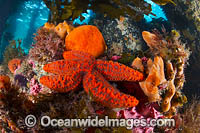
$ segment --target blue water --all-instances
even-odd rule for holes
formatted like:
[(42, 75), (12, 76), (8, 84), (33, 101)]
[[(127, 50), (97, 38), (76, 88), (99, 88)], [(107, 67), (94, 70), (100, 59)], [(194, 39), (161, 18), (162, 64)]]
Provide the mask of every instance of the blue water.
[[(22, 47), (27, 54), (33, 42), (33, 37), (34, 37), (33, 33), (35, 33), (39, 27), (40, 27), (46, 22), (47, 22), (49, 15), (49, 10), (43, 2), (42, 0), (26, 0), (26, 1), (22, 3), (14, 13), (10, 15), (6, 22), (6, 28), (5, 28), (1, 38), (1, 53), (3, 53), (3, 49), (4, 51), (6, 45), (8, 45), (8, 40), (6, 40), (6, 36), (12, 37), (11, 40), (16, 40), (21, 39), (22, 41)], [(156, 16), (150, 15), (144, 15), (144, 19), (148, 22), (152, 22), (152, 18), (162, 18), (167, 21), (165, 14), (162, 9), (159, 5), (157, 5), (150, 0), (144, 0), (147, 2), (151, 4), (152, 6), (152, 13), (156, 14)], [(89, 23), (91, 19), (95, 17), (95, 13), (91, 10), (87, 10), (87, 13), (82, 13), (82, 15), (85, 19), (82, 21), (80, 21), (80, 17), (74, 20), (72, 24), (80, 24), (80, 25)]]
[(73, 24), (80, 24), (80, 25), (84, 24), (88, 24), (89, 23), (91, 19), (95, 17), (95, 13), (91, 10), (87, 10), (87, 13), (83, 13), (81, 14), (85, 19), (81, 21), (80, 18), (80, 16), (73, 21)]
[(7, 39), (6, 41), (5, 38), (5, 34), (8, 33), (12, 35), (13, 37), (12, 39), (16, 40), (21, 39), (22, 41), (22, 47), (27, 54), (33, 41), (33, 37), (34, 37), (33, 33), (35, 33), (39, 27), (43, 25), (46, 21), (47, 22), (49, 14), (49, 10), (43, 2), (42, 0), (27, 0), (19, 6), (15, 13), (11, 14), (7, 20), (6, 22), (7, 26), (4, 30), (4, 33), (1, 38), (1, 45), (8, 45)]
[(145, 1), (150, 4), (151, 4), (152, 12), (152, 13), (156, 15), (157, 16), (150, 15), (152, 14), (146, 15), (144, 15), (144, 19), (148, 22), (151, 22), (153, 17), (155, 19), (162, 18), (167, 21), (168, 20), (162, 8), (158, 5), (154, 3), (150, 0), (143, 0)]
[(48, 21), (49, 11), (45, 4), (41, 1), (43, 0), (30, 0), (21, 5), (21, 10), (19, 10), (15, 15), (14, 13), (13, 18), (10, 18), (10, 21), (14, 21), (12, 20), (16, 19), (16, 27), (14, 35), (14, 39), (18, 39), (19, 38), (23, 40), (23, 48), (27, 54), (30, 47), (31, 42), (32, 44), (33, 33), (35, 33), (38, 28)]
[[(164, 18), (162, 19), (167, 21), (168, 20), (162, 8), (161, 7), (150, 0), (143, 0), (145, 1), (150, 4), (151, 4), (152, 12), (152, 13), (156, 15), (157, 16), (150, 15), (152, 14), (146, 15), (144, 15), (144, 19), (148, 22), (151, 22), (152, 20), (153, 19)], [(80, 17), (74, 20), (73, 24), (88, 24), (91, 19), (96, 14), (91, 10), (87, 10), (87, 13), (82, 13), (82, 16), (86, 18), (82, 21), (81, 22)]]

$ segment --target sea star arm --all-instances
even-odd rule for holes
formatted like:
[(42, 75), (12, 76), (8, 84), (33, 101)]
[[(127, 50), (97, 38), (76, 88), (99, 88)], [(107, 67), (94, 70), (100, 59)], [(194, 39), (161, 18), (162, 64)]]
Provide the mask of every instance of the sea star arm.
[(105, 78), (106, 79), (110, 81), (139, 81), (143, 80), (144, 76), (142, 73), (129, 67), (124, 65), (117, 62), (109, 61), (97, 60), (96, 63), (96, 70), (102, 74)]
[(87, 93), (91, 93), (96, 100), (109, 107), (116, 108), (129, 107), (133, 107), (137, 105), (138, 104), (138, 100), (134, 97), (120, 92), (107, 81), (104, 78), (99, 72), (95, 71), (91, 72), (93, 73), (86, 73), (88, 74), (84, 75), (83, 82), (83, 86), (85, 90)]
[(74, 61), (64, 60), (61, 60), (57, 61), (44, 65), (43, 70), (50, 73), (57, 74), (66, 75), (70, 75), (74, 72), (78, 73), (79, 72), (83, 71), (87, 71), (89, 67), (88, 65), (90, 65), (86, 62), (80, 61)]
[(80, 83), (82, 78), (80, 73), (75, 73), (77, 74), (73, 74), (69, 76), (70, 75), (58, 75), (44, 76), (40, 78), (40, 83), (49, 88), (59, 92), (67, 92), (76, 88), (77, 88), (77, 87)]
[(79, 51), (64, 51), (63, 54), (63, 58), (66, 60), (73, 60), (71, 59), (76, 60), (87, 61), (85, 60), (91, 61), (92, 64), (95, 60), (95, 57), (87, 53)]

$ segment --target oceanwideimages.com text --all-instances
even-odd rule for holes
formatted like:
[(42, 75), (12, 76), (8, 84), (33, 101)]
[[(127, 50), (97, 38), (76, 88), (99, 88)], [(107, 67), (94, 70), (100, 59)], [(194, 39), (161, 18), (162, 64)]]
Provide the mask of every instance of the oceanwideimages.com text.
[[(112, 119), (107, 116), (106, 116), (103, 118), (99, 118), (98, 116), (94, 117), (88, 116), (88, 118), (82, 119), (52, 119), (48, 116), (42, 116), (40, 120), (40, 124), (44, 127), (67, 127), (108, 127), (125, 127), (128, 129), (132, 129), (135, 127), (156, 127), (154, 126), (163, 127), (174, 127), (175, 125), (175, 120), (173, 119), (153, 119), (149, 120), (145, 119)], [(25, 120), (25, 124), (30, 127), (32, 127), (37, 123), (36, 118), (32, 115), (28, 115)]]

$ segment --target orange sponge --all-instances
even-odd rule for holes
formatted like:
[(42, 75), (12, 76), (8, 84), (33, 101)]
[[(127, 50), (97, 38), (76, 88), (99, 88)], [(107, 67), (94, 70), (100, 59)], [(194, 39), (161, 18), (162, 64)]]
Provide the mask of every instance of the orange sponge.
[(9, 90), (10, 88), (10, 78), (8, 76), (4, 75), (0, 75), (0, 99), (4, 98), (4, 93), (2, 92), (5, 92)]
[(83, 25), (85, 26), (80, 26), (71, 31), (69, 35), (67, 37), (66, 35), (65, 41), (66, 49), (69, 50), (73, 50), (82, 51), (90, 54), (96, 57), (97, 57), (104, 53), (105, 49), (106, 49), (106, 45), (103, 37), (101, 33), (97, 27), (96, 26), (88, 25)]
[(21, 60), (16, 58), (11, 60), (10, 60), (8, 64), (9, 71), (10, 70), (13, 74), (15, 71), (15, 70), (19, 68), (21, 64)]

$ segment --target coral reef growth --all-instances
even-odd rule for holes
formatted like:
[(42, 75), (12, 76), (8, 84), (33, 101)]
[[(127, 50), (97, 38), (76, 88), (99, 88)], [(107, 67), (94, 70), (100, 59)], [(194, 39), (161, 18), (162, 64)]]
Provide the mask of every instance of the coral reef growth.
[(119, 56), (115, 55), (111, 57), (111, 59), (112, 61), (116, 61), (122, 58), (120, 57), (122, 56)]
[(21, 64), (20, 68), (18, 69), (17, 70), (15, 74), (16, 79), (21, 79), (22, 78), (23, 80), (23, 77), (27, 77), (25, 78), (29, 80), (35, 75), (35, 73), (33, 69), (36, 67), (33, 61), (27, 58), (26, 59), (25, 58)]
[(56, 27), (54, 24), (48, 23), (48, 22), (44, 24), (44, 28), (48, 30), (52, 30), (56, 32), (58, 36), (62, 39), (64, 39), (66, 36), (67, 35), (72, 31), (74, 27), (71, 25), (69, 25), (65, 20), (63, 23), (59, 23)]
[(22, 64), (21, 62), (20, 68), (16, 69), (14, 74), (10, 75), (10, 77), (14, 83), (15, 85), (19, 87), (19, 90), (17, 90), (21, 93), (25, 93), (29, 95), (36, 94), (38, 93), (31, 93), (35, 91), (38, 92), (38, 90), (42, 90), (42, 87), (39, 85), (38, 78), (45, 72), (41, 71), (41, 64), (40, 64), (36, 61), (34, 61), (31, 59), (27, 57), (28, 58), (24, 58)]
[(164, 83), (165, 82), (166, 82), (164, 71), (164, 63), (162, 58), (158, 56), (157, 55), (154, 59), (154, 62), (150, 61), (152, 60), (150, 59), (147, 61), (149, 73), (147, 79), (146, 77), (145, 81), (140, 82), (140, 85), (145, 94), (149, 97), (149, 101), (151, 102), (155, 102), (161, 100), (159, 93), (158, 85), (159, 87), (159, 85)]
[[(59, 118), (64, 119), (69, 118), (88, 118), (88, 116), (94, 117), (99, 116), (101, 117), (105, 115), (112, 117), (116, 118), (116, 114), (111, 110), (100, 105), (90, 99), (87, 94), (83, 91), (75, 91), (67, 93), (68, 94), (57, 93), (45, 95), (39, 94), (37, 99), (33, 97), (31, 98), (24, 93), (18, 93), (19, 88), (15, 86), (11, 85), (8, 90), (4, 91), (0, 91), (0, 94), (5, 97), (0, 97), (0, 125), (0, 132), (14, 132), (18, 133), (25, 132), (52, 132), (50, 131), (59, 132), (69, 132), (78, 131), (83, 132), (87, 129), (83, 128), (78, 129), (69, 127), (71, 128), (59, 127), (61, 128), (49, 127), (47, 128), (38, 123), (32, 128), (27, 127), (24, 122), (25, 117), (29, 114), (33, 114), (38, 120), (43, 116), (48, 116), (52, 118)], [(110, 131), (114, 129), (100, 129), (101, 131), (105, 130)], [(87, 128), (88, 131), (91, 128)], [(93, 130), (99, 130), (98, 128)]]
[[(176, 71), (175, 82), (175, 86), (180, 89), (183, 87), (184, 79), (184, 69), (187, 64), (186, 65), (188, 58), (189, 60), (190, 51), (184, 47), (186, 46), (180, 43), (178, 36), (169, 36), (165, 35), (165, 37), (162, 36), (158, 31), (154, 31), (154, 33), (150, 33), (145, 31), (143, 34), (144, 39), (148, 45), (151, 49), (151, 51), (156, 57), (156, 55), (160, 55), (166, 62), (169, 61), (173, 62), (172, 63), (172, 65), (177, 72)], [(151, 39), (149, 42), (147, 38), (151, 38), (152, 36), (152, 41)], [(168, 74), (166, 78), (168, 79), (169, 75)], [(165, 30), (162, 31), (166, 34), (165, 31)], [(155, 42), (157, 43), (152, 43)]]
[[(0, 87), (1, 91), (5, 91), (1, 89), (6, 89), (6, 90), (10, 88), (10, 78), (8, 76), (4, 75), (0, 75)], [(1, 96), (0, 95), (0, 97), (1, 97)]]
[[(16, 110), (12, 107), (16, 106), (15, 107), (19, 105), (19, 103), (18, 105), (16, 101), (15, 103), (17, 104), (12, 105), (14, 102), (13, 103), (9, 103), (9, 100), (14, 101), (12, 100), (16, 100), (11, 96), (15, 95), (15, 98), (17, 98), (16, 95), (17, 97), (16, 93), (19, 94), (11, 88), (13, 88), (13, 87), (10, 82), (10, 80), (8, 76), (4, 76), (4, 80), (6, 77), (7, 83), (8, 85), (3, 88), (0, 89), (0, 115), (1, 113), (0, 119), (1, 117), (0, 122), (0, 131), (3, 132), (12, 132), (10, 131), (22, 133), (22, 129), (21, 131), (20, 128), (19, 129), (16, 123), (15, 123), (13, 119), (15, 117), (11, 117), (10, 114), (11, 112), (15, 112)], [(19, 98), (21, 102), (24, 100), (20, 99), (23, 97), (19, 97)], [(16, 119), (19, 116), (15, 116)], [(2, 79), (1, 82), (2, 84)]]
[(142, 72), (144, 72), (144, 67), (142, 61), (142, 59), (141, 59), (138, 57), (134, 59), (131, 65), (133, 68), (138, 69)]
[(14, 77), (14, 81), (17, 82), (15, 83), (21, 87), (26, 87), (27, 86), (27, 82), (28, 82), (26, 77), (25, 76), (20, 74), (16, 74)]
[[(85, 118), (89, 115), (91, 116), (95, 114), (95, 110), (91, 107), (93, 107), (93, 103), (89, 100), (85, 94), (78, 92), (74, 92), (77, 94), (71, 93), (67, 94), (69, 95), (55, 94), (50, 96), (52, 97), (44, 98), (48, 96), (40, 96), (40, 100), (34, 102), (27, 97), (26, 94), (17, 92), (19, 88), (10, 84), (9, 89), (3, 90), (1, 88), (0, 95), (4, 97), (0, 97), (0, 119), (0, 131), (3, 132), (14, 132), (18, 133), (25, 132), (39, 132), (57, 130), (61, 130), (61, 129), (45, 128), (40, 125), (41, 124), (36, 124), (36, 126), (32, 128), (26, 127), (24, 121), (25, 117), (29, 114), (31, 114), (35, 115), (38, 119), (36, 120), (39, 120), (43, 115), (47, 115), (53, 118), (66, 118), (64, 117), (71, 118)], [(103, 107), (95, 105), (97, 110), (98, 109)], [(70, 113), (65, 113), (67, 112), (72, 112)], [(74, 129), (70, 129), (68, 130), (72, 130)], [(59, 105), (57, 104), (60, 103)]]
[(180, 112), (180, 116), (182, 120), (181, 124), (180, 125), (180, 126), (182, 130), (181, 132), (183, 133), (188, 132), (188, 133), (192, 132), (196, 133), (200, 132), (200, 104), (199, 99), (195, 98), (191, 101), (191, 103), (186, 106), (185, 107), (183, 111), (184, 112)]
[[(184, 13), (181, 15), (183, 15), (190, 21), (193, 26), (194, 23), (194, 25), (196, 29), (196, 30), (200, 31), (200, 18), (199, 13), (200, 15), (199, 8), (200, 2), (197, 0), (185, 1), (177, 0), (176, 4), (177, 3), (178, 14), (180, 12)], [(171, 21), (174, 22), (174, 20), (170, 18)], [(197, 34), (195, 33), (190, 33), (193, 34)], [(167, 6), (166, 8), (168, 8)]]
[[(118, 112), (117, 113), (117, 114), (119, 118), (132, 119), (147, 119), (145, 120), (150, 121), (152, 119), (161, 119), (165, 117), (162, 114), (156, 110), (155, 105), (156, 104), (151, 104), (147, 105), (143, 105), (139, 107), (134, 107), (129, 109), (121, 110)], [(132, 130), (133, 133), (144, 133), (153, 132), (155, 127), (150, 127), (152, 126), (146, 127), (136, 126), (138, 127), (134, 127)]]
[[(186, 80), (189, 81), (185, 83), (183, 92), (188, 95), (187, 96), (187, 97), (192, 98), (192, 96), (197, 94), (200, 95), (200, 92), (198, 88), (200, 87), (199, 81), (200, 81), (198, 77), (199, 76), (200, 68), (200, 61), (199, 63), (200, 57), (200, 48), (199, 44), (200, 44), (199, 38), (200, 34), (200, 11), (199, 9), (200, 5), (200, 1), (198, 0), (189, 0), (191, 1), (185, 0), (176, 0), (175, 3), (177, 4), (176, 8), (172, 8), (172, 6), (170, 5), (162, 6), (165, 11), (167, 17), (171, 24), (180, 32), (181, 38), (180, 38), (182, 42), (185, 42), (187, 47), (189, 47), (192, 52), (190, 58), (189, 63), (193, 65), (188, 66), (186, 70)], [(191, 89), (186, 89), (189, 88)]]
[[(127, 119), (131, 118), (136, 119), (140, 118), (149, 120), (153, 119), (172, 118), (178, 120), (179, 110), (181, 106), (187, 102), (186, 96), (181, 92), (185, 79), (184, 68), (186, 67), (190, 52), (179, 40), (180, 35), (177, 31), (173, 30), (168, 34), (163, 28), (163, 34), (155, 30), (151, 33), (146, 31), (142, 33), (143, 38), (149, 47), (148, 51), (139, 51), (137, 45), (141, 43), (138, 27), (129, 28), (131, 21), (127, 18), (121, 16), (119, 20), (112, 21), (111, 24), (115, 23), (115, 30), (111, 28), (105, 29), (90, 25), (81, 26), (74, 28), (66, 22), (55, 25), (47, 22), (43, 27), (39, 29), (35, 37), (35, 43), (31, 49), (28, 56), (23, 58), (23, 63), (21, 58), (16, 57), (8, 63), (9, 68), (14, 74), (6, 73), (8, 74), (1, 73), (0, 78), (0, 132), (7, 132), (81, 132), (156, 132), (174, 130), (167, 127), (163, 129), (158, 127), (134, 127), (129, 131), (125, 128), (89, 127), (74, 128), (58, 127), (43, 127), (39, 122), (32, 128), (26, 126), (24, 122), (25, 117), (29, 114), (34, 115), (38, 121), (41, 117), (46, 115), (53, 119), (61, 118), (86, 118), (89, 116), (94, 117), (98, 116), (102, 118), (106, 116), (110, 118), (123, 118)], [(113, 31), (105, 35), (108, 45), (108, 49), (99, 28), (106, 32)], [(126, 1), (120, 1), (116, 6), (121, 4)], [(59, 4), (63, 3), (63, 0), (56, 3)], [(118, 35), (113, 34), (117, 31), (119, 31)], [(111, 51), (117, 46), (114, 52)], [(181, 117), (185, 120), (188, 118)], [(78, 1), (71, 1), (73, 3)], [(180, 121), (176, 126), (178, 127)], [(196, 108), (200, 105), (195, 106)]]
[(35, 39), (35, 44), (33, 44), (31, 50), (30, 48), (29, 55), (30, 59), (31, 59), (40, 63), (44, 63), (57, 60), (62, 59), (62, 54), (65, 49), (64, 44), (64, 40), (67, 35), (73, 30), (73, 26), (68, 24), (65, 20), (63, 23), (59, 23), (57, 26), (53, 24), (46, 22), (43, 27), (39, 29), (35, 35), (34, 41)]
[(50, 23), (46, 22), (43, 27), (48, 30), (54, 30), (55, 29), (55, 25), (52, 23)]
[(40, 85), (38, 81), (37, 82), (35, 78), (32, 78), (30, 81), (29, 87), (30, 89), (30, 94), (33, 95), (37, 95), (41, 90), (42, 92), (42, 87)]
[[(143, 51), (137, 51), (133, 54), (129, 53), (130, 52), (126, 53), (123, 53), (121, 56), (121, 57), (118, 62), (119, 62), (126, 65), (131, 66), (133, 63), (133, 60), (137, 58), (137, 57), (141, 57), (145, 55), (141, 52)], [(136, 65), (132, 67), (139, 70), (141, 68), (136, 68), (136, 66), (140, 66), (135, 64), (133, 65)]]
[(10, 70), (8, 70), (8, 65), (9, 61), (15, 58), (17, 58), (21, 59), (25, 56), (25, 52), (24, 51), (21, 47), (21, 40), (15, 41), (16, 40), (12, 40), (11, 42), (10, 40), (10, 43), (6, 48), (3, 55), (4, 58), (3, 59), (2, 66), (5, 72)]
[(120, 44), (116, 43), (113, 42), (110, 47), (109, 47), (107, 52), (109, 57), (112, 58), (114, 56), (121, 56), (123, 54), (124, 50), (124, 46)]
[(72, 31), (74, 27), (70, 25), (69, 26), (65, 20), (63, 23), (59, 23), (55, 28), (56, 29), (54, 29), (57, 34), (63, 39), (65, 38), (67, 34), (68, 34)]
[[(177, 31), (173, 30), (168, 34), (163, 28), (163, 34), (162, 34), (156, 30), (152, 33), (145, 31), (142, 34), (144, 41), (148, 44), (149, 48), (145, 53), (138, 57), (133, 60), (131, 66), (136, 69), (144, 73), (145, 79), (138, 84), (128, 83), (117, 84), (118, 86), (126, 89), (125, 93), (133, 95), (139, 100), (139, 104), (135, 107), (131, 109), (124, 109), (117, 113), (121, 113), (121, 117), (126, 116), (126, 119), (131, 118), (147, 118), (151, 114), (148, 110), (152, 107), (155, 113), (153, 113), (156, 119), (163, 118), (174, 118), (176, 122), (176, 127), (171, 128), (169, 127), (161, 127), (163, 128), (155, 127), (137, 127), (133, 128), (133, 132), (168, 132), (178, 130), (181, 122), (177, 115), (179, 110), (187, 101), (186, 96), (181, 92), (183, 86), (184, 80), (184, 68), (186, 67), (190, 52), (179, 40), (180, 35)], [(133, 88), (137, 88), (137, 90), (132, 90)], [(154, 118), (153, 116), (149, 118)], [(154, 60), (151, 59), (154, 58)]]
[(162, 108), (162, 111), (165, 112), (169, 111), (170, 109), (171, 107), (172, 109), (171, 103), (172, 99), (174, 96), (176, 92), (176, 88), (174, 84), (174, 81), (176, 73), (175, 72), (171, 72), (175, 75), (172, 76), (172, 80), (171, 78), (168, 83), (168, 87), (166, 91), (166, 93), (163, 99), (162, 106), (161, 104)]
[[(161, 78), (164, 73), (164, 75), (167, 81), (168, 82), (164, 85), (166, 89), (164, 93), (162, 95), (163, 99), (162, 100), (162, 111), (168, 113), (164, 114), (169, 117), (171, 117), (177, 112), (176, 109), (179, 105), (182, 106), (182, 104), (186, 102), (188, 100), (180, 100), (177, 106), (172, 106), (172, 104), (176, 98), (174, 98), (178, 95), (175, 94), (179, 94), (178, 97), (183, 99), (182, 93), (181, 95), (181, 90), (185, 81), (184, 70), (187, 64), (186, 64), (190, 54), (190, 51), (187, 49), (185, 47), (179, 40), (179, 36), (178, 32), (174, 31), (174, 30), (169, 34), (166, 33), (165, 29), (163, 29), (163, 35), (162, 35), (157, 31), (155, 29), (153, 33), (152, 33), (145, 31), (142, 34), (145, 41), (150, 48), (151, 52), (154, 56), (160, 56), (162, 57), (164, 62), (165, 62), (165, 74), (163, 69), (162, 68), (163, 74), (158, 75), (160, 76)], [(163, 86), (158, 87), (163, 90)], [(159, 71), (160, 69), (156, 70)]]
[(92, 24), (97, 26), (101, 31), (106, 43), (107, 47), (106, 55), (111, 59), (111, 57), (115, 55), (120, 56), (125, 53), (130, 53), (131, 55), (137, 51), (142, 49), (143, 45), (142, 44), (142, 39), (141, 35), (140, 30), (137, 23), (131, 19), (127, 17), (119, 17), (122, 19), (110, 19), (108, 18), (104, 19), (103, 17), (99, 16), (94, 20), (93, 20)]
[(47, 62), (62, 59), (62, 54), (64, 50), (64, 42), (53, 30), (49, 30), (45, 28), (42, 28), (38, 30), (34, 39), (35, 40), (35, 44), (33, 44), (33, 48), (30, 49), (29, 53), (29, 57), (34, 60), (40, 62)]

